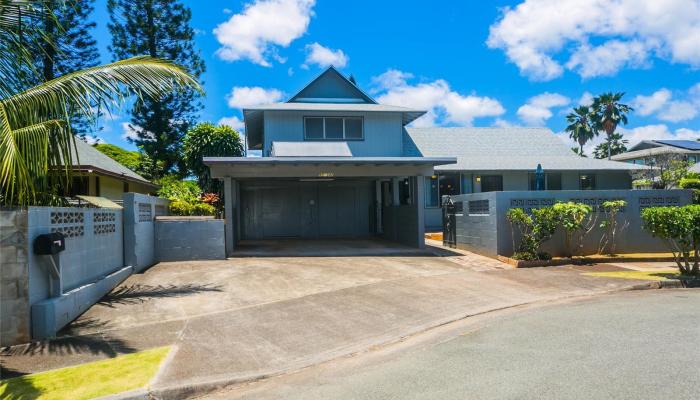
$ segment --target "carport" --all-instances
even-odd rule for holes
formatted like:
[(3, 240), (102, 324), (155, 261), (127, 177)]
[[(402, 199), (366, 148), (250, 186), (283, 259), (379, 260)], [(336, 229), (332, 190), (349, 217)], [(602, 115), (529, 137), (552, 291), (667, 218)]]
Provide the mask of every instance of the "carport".
[(222, 179), (224, 186), (227, 255), (232, 256), (239, 241), (294, 239), (317, 240), (364, 238), (379, 237), (416, 248), (424, 247), (424, 177), (432, 176), (434, 166), (455, 163), (455, 158), (391, 157), (308, 157), (206, 157), (203, 162), (210, 167), (212, 177)]

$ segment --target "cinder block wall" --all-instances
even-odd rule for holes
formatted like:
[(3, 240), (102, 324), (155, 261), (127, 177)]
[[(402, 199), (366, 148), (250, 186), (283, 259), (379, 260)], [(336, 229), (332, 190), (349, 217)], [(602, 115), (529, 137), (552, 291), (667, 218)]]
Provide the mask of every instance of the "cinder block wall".
[(124, 217), (124, 260), (126, 265), (131, 265), (135, 272), (140, 272), (153, 265), (158, 262), (155, 252), (155, 218), (158, 216), (168, 215), (168, 208), (169, 200), (136, 193), (125, 193), (123, 197)]
[(0, 346), (7, 346), (27, 342), (31, 339), (30, 334), (29, 271), (28, 212), (27, 210), (0, 210)]
[(165, 217), (164, 219), (156, 218), (155, 225), (155, 257), (159, 262), (169, 261), (225, 259), (224, 220), (220, 219), (205, 219), (194, 217)]
[[(481, 193), (453, 196), (453, 201), (463, 203), (463, 214), (457, 217), (457, 246), (461, 248), (492, 257), (499, 255), (509, 256), (513, 254), (513, 237), (511, 227), (505, 216), (510, 208), (522, 208), (527, 211), (552, 205), (558, 201), (564, 202), (571, 201), (580, 202), (590, 205), (597, 217), (596, 226), (605, 218), (600, 207), (604, 201), (625, 199), (627, 206), (618, 216), (618, 223), (629, 222), (628, 227), (616, 237), (616, 249), (617, 253), (628, 252), (665, 252), (669, 250), (661, 240), (653, 237), (642, 227), (641, 212), (645, 207), (664, 206), (679, 206), (691, 204), (691, 191), (685, 190), (600, 190), (598, 191), (526, 191)], [(555, 256), (562, 256), (567, 253), (563, 233), (560, 232), (542, 246), (544, 250)], [(592, 254), (596, 252), (603, 229), (595, 228), (586, 236), (580, 254)], [(488, 201), (488, 213), (478, 207), (480, 201)], [(470, 211), (470, 203), (475, 210)]]

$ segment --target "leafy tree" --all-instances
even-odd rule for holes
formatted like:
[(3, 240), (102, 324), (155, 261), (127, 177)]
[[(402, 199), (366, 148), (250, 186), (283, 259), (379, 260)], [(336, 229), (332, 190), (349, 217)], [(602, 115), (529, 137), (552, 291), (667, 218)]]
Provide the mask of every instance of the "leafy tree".
[(147, 155), (139, 151), (130, 151), (113, 144), (101, 143), (94, 146), (99, 151), (135, 172), (147, 179), (152, 179), (149, 173), (149, 169), (151, 162)]
[(188, 131), (184, 139), (184, 157), (188, 170), (198, 178), (198, 182), (201, 188), (205, 191), (213, 192), (217, 191), (214, 183), (210, 177), (209, 169), (203, 162), (203, 157), (211, 156), (230, 157), (237, 157), (243, 155), (243, 145), (239, 133), (234, 130), (229, 126), (223, 125), (216, 126), (210, 123), (201, 123)]
[(200, 89), (198, 83), (180, 67), (162, 60), (147, 58), (133, 58), (69, 73), (36, 86), (23, 90), (27, 83), (25, 74), (17, 72), (31, 70), (32, 54), (23, 46), (21, 26), (33, 21), (32, 28), (36, 28), (46, 15), (37, 1), (24, 1), (0, 0), (0, 181), (1, 185), (0, 200), (3, 204), (18, 205), (32, 205), (50, 201), (51, 192), (58, 184), (51, 179), (59, 177), (65, 186), (70, 185), (72, 154), (75, 139), (68, 120), (73, 113), (88, 116), (93, 115), (92, 104), (116, 104), (127, 94), (135, 94), (141, 98), (157, 98), (179, 87), (185, 86)]
[(175, 175), (168, 175), (154, 182), (161, 186), (157, 193), (159, 197), (166, 198), (173, 201), (177, 200), (189, 203), (194, 203), (199, 202), (202, 192), (196, 181), (190, 180), (183, 180)]
[[(30, 85), (34, 86), (51, 80), (58, 76), (98, 65), (99, 61), (99, 54), (96, 43), (90, 32), (97, 25), (88, 18), (94, 10), (94, 0), (41, 0), (41, 6), (44, 17), (38, 23), (41, 29), (33, 32), (36, 37), (29, 39), (33, 45), (27, 47), (31, 52), (35, 65), (39, 66), (37, 73)], [(94, 121), (81, 114), (77, 113), (69, 117), (73, 132), (82, 136), (89, 132), (94, 131)]]
[(611, 144), (613, 135), (617, 127), (621, 123), (625, 126), (628, 121), (627, 114), (634, 110), (629, 106), (620, 102), (625, 93), (614, 93), (610, 92), (601, 95), (594, 98), (592, 106), (592, 111), (595, 116), (594, 127), (598, 131), (602, 130), (606, 132), (608, 144), (608, 159), (610, 159), (612, 152), (612, 146)]
[(582, 157), (586, 157), (583, 148), (586, 143), (594, 138), (597, 134), (592, 122), (591, 108), (588, 106), (580, 106), (575, 108), (566, 117), (568, 124), (564, 131), (569, 132), (569, 137), (579, 144), (579, 150), (574, 152)]
[(622, 134), (618, 133), (615, 133), (610, 136), (609, 141), (601, 143), (595, 147), (594, 152), (594, 157), (598, 159), (602, 159), (611, 156), (623, 153), (627, 151), (626, 145), (630, 142), (626, 139), (624, 139)]
[(588, 157), (583, 150), (578, 147), (571, 147), (571, 151), (575, 154), (581, 157), (587, 158)]
[(652, 207), (644, 209), (642, 213), (643, 227), (655, 237), (662, 238), (672, 252), (677, 265), (681, 274), (688, 275), (700, 276), (700, 205), (690, 205), (681, 207)]
[(595, 214), (592, 214), (592, 207), (583, 203), (569, 202), (560, 202), (551, 207), (558, 221), (558, 225), (564, 229), (565, 233), (565, 245), (569, 257), (574, 256), (583, 246), (583, 241), (586, 235), (591, 232), (595, 225)]
[(611, 255), (615, 255), (616, 243), (616, 236), (626, 229), (629, 225), (629, 221), (623, 218), (623, 221), (618, 221), (620, 213), (626, 206), (627, 202), (624, 200), (610, 200), (603, 202), (602, 207), (601, 207), (605, 217), (599, 226), (604, 230), (599, 242), (598, 251), (599, 254), (603, 254), (607, 250), (607, 254)]
[(550, 260), (552, 256), (545, 252), (541, 251), (542, 244), (552, 238), (558, 226), (559, 220), (552, 207), (531, 210), (532, 215), (527, 214), (522, 208), (514, 208), (507, 211), (506, 217), (511, 225), (513, 240), (513, 247), (514, 251), (513, 258), (521, 260)]
[[(115, 58), (122, 58), (143, 55), (171, 60), (185, 67), (197, 80), (206, 68), (194, 44), (194, 30), (190, 27), (191, 11), (178, 0), (108, 0), (107, 4), (110, 17), (108, 27), (112, 37), (112, 42), (109, 48)], [(182, 139), (189, 128), (195, 124), (197, 113), (201, 107), (198, 91), (193, 90), (186, 90), (170, 94), (155, 101), (151, 99), (139, 99), (134, 105), (131, 112), (131, 123), (137, 134), (137, 138), (131, 140), (151, 158), (150, 172), (152, 176), (159, 177), (173, 172), (185, 177), (187, 172), (181, 156)]]

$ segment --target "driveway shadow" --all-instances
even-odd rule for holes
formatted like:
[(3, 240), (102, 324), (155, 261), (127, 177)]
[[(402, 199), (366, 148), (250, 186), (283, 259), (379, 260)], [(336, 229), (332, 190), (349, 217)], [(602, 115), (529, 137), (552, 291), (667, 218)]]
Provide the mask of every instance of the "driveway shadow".
[(156, 286), (137, 284), (133, 284), (128, 286), (122, 286), (115, 289), (99, 300), (97, 304), (113, 308), (117, 305), (141, 303), (149, 299), (158, 298), (181, 297), (195, 294), (203, 292), (222, 292), (221, 286), (216, 286), (209, 284), (197, 284), (169, 285), (165, 286), (161, 285)]

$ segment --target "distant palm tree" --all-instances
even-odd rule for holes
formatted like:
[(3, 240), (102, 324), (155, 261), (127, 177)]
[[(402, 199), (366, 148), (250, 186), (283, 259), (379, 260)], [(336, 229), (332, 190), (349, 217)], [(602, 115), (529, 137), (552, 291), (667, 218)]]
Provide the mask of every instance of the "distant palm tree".
[(620, 102), (625, 93), (615, 93), (609, 92), (596, 97), (593, 102), (592, 109), (595, 116), (594, 127), (597, 130), (602, 130), (606, 131), (608, 146), (607, 145), (608, 159), (611, 157), (612, 137), (619, 123), (626, 125), (628, 121), (627, 114), (634, 110), (629, 106)]
[(571, 147), (571, 151), (577, 155), (581, 157), (582, 157), (586, 158), (587, 156), (583, 150), (582, 148), (576, 147)]
[(140, 97), (157, 98), (178, 88), (187, 86), (201, 90), (198, 83), (182, 68), (167, 61), (145, 57), (137, 57), (70, 73), (28, 89), (21, 89), (17, 77), (22, 71), (33, 68), (22, 41), (23, 24), (27, 24), (27, 15), (41, 15), (36, 6), (42, 1), (0, 0), (0, 181), (1, 185), (0, 204), (29, 205), (43, 202), (50, 189), (50, 175), (58, 175), (65, 186), (70, 184), (71, 164), (75, 138), (71, 131), (69, 121), (71, 116), (77, 114), (93, 116), (95, 106), (119, 104), (127, 95), (134, 94)]
[(602, 159), (610, 156), (611, 155), (615, 155), (623, 153), (627, 151), (626, 145), (630, 142), (626, 139), (624, 139), (622, 134), (618, 133), (614, 133), (611, 137), (610, 141), (601, 143), (595, 147), (594, 152), (594, 157), (598, 159)]
[(594, 138), (598, 134), (592, 123), (591, 107), (587, 106), (580, 106), (573, 109), (566, 117), (567, 121), (569, 124), (564, 130), (569, 133), (569, 137), (579, 144), (579, 150), (574, 152), (583, 157), (585, 157), (583, 148), (586, 143)]

